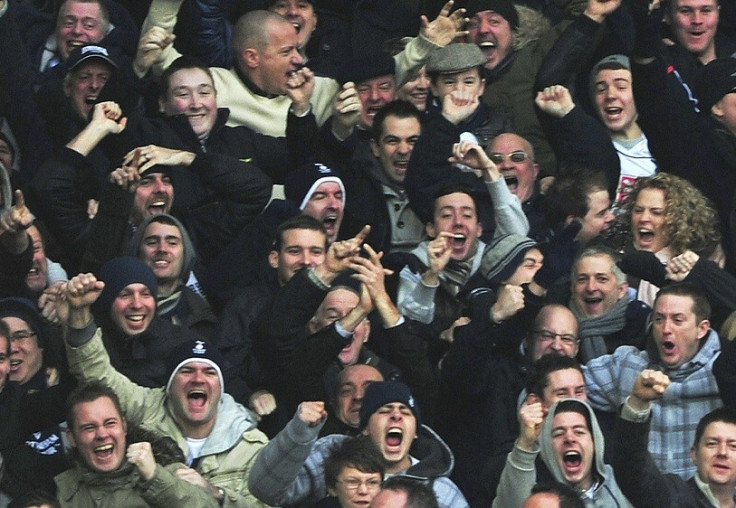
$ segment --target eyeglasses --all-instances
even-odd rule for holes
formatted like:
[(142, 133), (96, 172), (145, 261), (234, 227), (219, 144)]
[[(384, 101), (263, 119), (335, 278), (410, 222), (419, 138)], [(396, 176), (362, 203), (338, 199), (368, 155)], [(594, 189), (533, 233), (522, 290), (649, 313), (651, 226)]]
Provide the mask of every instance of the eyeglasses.
[(349, 490), (357, 490), (361, 485), (365, 485), (368, 490), (379, 490), (381, 486), (381, 480), (377, 479), (371, 479), (363, 481), (356, 478), (349, 478), (346, 480), (337, 480), (337, 482), (342, 484)]
[(539, 342), (547, 343), (555, 340), (559, 337), (563, 344), (567, 346), (573, 346), (579, 344), (579, 339), (573, 335), (565, 334), (557, 334), (548, 330), (538, 330), (532, 332), (537, 338)]
[(526, 152), (520, 151), (516, 151), (506, 155), (496, 152), (489, 154), (489, 157), (494, 164), (501, 164), (508, 158), (514, 163), (520, 163), (526, 161), (530, 156)]
[(27, 331), (19, 331), (10, 335), (11, 342), (12, 341), (18, 341), (27, 339), (31, 337), (36, 337), (38, 333)]

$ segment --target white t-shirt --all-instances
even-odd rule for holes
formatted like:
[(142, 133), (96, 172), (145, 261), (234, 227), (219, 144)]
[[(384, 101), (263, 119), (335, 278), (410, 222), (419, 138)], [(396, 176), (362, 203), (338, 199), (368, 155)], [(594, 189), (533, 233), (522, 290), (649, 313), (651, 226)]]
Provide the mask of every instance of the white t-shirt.
[(620, 207), (626, 197), (637, 180), (640, 178), (653, 176), (657, 170), (657, 164), (648, 147), (647, 139), (643, 134), (640, 138), (633, 140), (612, 140), (614, 146), (618, 154), (620, 162), (621, 170), (614, 203), (614, 207)]

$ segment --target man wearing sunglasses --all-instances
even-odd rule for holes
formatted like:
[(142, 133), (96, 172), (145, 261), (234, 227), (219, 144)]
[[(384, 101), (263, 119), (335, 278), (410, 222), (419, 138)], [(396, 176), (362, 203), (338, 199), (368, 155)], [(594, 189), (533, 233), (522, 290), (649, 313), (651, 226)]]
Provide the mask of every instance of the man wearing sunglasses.
[[(478, 98), (468, 99), (468, 92), (455, 90), (449, 93), (443, 101), (441, 113), (429, 111), (423, 127), (422, 134), (415, 146), (408, 166), (405, 184), (412, 208), (425, 223), (432, 220), (433, 198), (441, 189), (458, 184), (469, 188), (476, 202), (479, 221), (483, 224), (483, 241), (490, 241), (494, 235), (500, 201), (503, 196), (485, 177), (478, 177), (477, 173), (489, 170), (499, 172), (510, 192), (519, 200), (528, 229), (523, 231), (503, 230), (527, 235), (538, 240), (545, 232), (542, 198), (537, 181), (539, 170), (531, 144), (521, 136), (503, 130), (495, 133), (484, 143), (476, 136), (477, 141), (469, 140), (470, 134), (464, 126), (463, 120), (473, 115), (478, 105)], [(468, 147), (478, 145), (485, 148), (479, 152)], [(481, 170), (472, 173), (468, 168)]]
[(537, 239), (544, 229), (544, 219), (543, 208), (541, 204), (542, 197), (537, 180), (539, 169), (531, 143), (521, 136), (511, 133), (504, 133), (494, 138), (487, 151), (492, 162), (497, 166), (511, 193), (515, 195), (522, 204), (522, 208), (530, 224), (528, 236)]

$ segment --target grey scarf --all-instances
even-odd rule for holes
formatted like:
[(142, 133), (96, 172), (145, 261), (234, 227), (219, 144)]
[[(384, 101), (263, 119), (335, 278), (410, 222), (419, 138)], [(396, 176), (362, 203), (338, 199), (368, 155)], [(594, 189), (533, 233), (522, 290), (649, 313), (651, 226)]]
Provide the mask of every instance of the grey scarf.
[(604, 355), (608, 353), (606, 343), (604, 337), (620, 330), (626, 325), (626, 310), (631, 299), (628, 295), (624, 295), (624, 297), (618, 300), (613, 309), (607, 313), (593, 318), (587, 318), (582, 315), (574, 304), (570, 301), (570, 307), (577, 320), (579, 325), (580, 349), (581, 358), (584, 364), (594, 358)]
[[(469, 252), (468, 258), (461, 261), (450, 259), (440, 276), (440, 285), (448, 291), (451, 295), (456, 296), (460, 289), (470, 278), (475, 258), (478, 252), (478, 241), (476, 241)], [(429, 263), (427, 256), (427, 246), (430, 240), (424, 240), (411, 252), (417, 256), (424, 265), (428, 267)]]

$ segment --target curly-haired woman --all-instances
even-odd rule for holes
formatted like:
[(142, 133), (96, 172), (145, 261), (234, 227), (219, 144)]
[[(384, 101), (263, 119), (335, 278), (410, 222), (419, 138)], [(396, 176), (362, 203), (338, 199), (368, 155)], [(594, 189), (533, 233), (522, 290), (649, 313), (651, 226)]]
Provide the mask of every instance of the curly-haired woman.
[[(708, 199), (689, 181), (668, 173), (660, 173), (650, 178), (639, 179), (624, 203), (623, 210), (620, 220), (629, 227), (629, 237), (635, 250), (653, 252), (663, 265), (688, 252), (694, 252), (698, 257), (709, 258), (719, 261), (722, 254), (719, 244), (721, 237), (717, 214)], [(651, 304), (659, 287), (643, 280), (638, 287), (638, 299)]]

